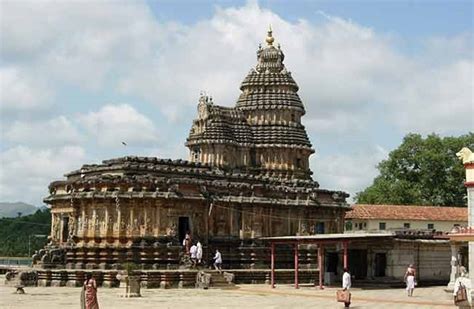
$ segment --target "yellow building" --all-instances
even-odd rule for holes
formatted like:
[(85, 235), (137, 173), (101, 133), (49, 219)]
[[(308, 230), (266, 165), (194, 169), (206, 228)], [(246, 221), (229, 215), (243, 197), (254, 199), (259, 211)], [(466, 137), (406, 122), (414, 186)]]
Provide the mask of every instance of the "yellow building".
[(449, 232), (456, 226), (462, 226), (467, 225), (468, 217), (467, 207), (418, 206), (412, 205), (378, 205), (356, 204), (352, 206), (352, 210), (346, 213), (345, 220), (345, 233), (356, 232), (372, 232), (385, 230), (390, 231), (406, 229), (415, 230), (434, 230), (444, 232)]

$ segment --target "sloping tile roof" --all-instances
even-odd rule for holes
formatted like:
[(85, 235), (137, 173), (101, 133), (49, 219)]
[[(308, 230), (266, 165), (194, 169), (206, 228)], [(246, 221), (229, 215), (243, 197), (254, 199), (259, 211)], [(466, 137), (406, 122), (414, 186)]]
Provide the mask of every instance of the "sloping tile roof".
[(468, 222), (468, 211), (467, 207), (452, 207), (430, 206), (404, 205), (380, 205), (358, 204), (352, 205), (352, 210), (346, 213), (345, 219), (375, 219), (398, 220), (435, 221), (455, 221)]

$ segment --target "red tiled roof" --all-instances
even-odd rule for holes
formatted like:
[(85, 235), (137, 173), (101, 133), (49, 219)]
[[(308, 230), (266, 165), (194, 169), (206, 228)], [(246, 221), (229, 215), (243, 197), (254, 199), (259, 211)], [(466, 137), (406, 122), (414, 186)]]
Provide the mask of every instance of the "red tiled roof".
[(352, 206), (352, 210), (347, 212), (345, 216), (346, 219), (375, 219), (398, 220), (434, 221), (455, 221), (468, 222), (468, 211), (467, 207), (452, 207), (405, 205), (380, 205), (356, 204)]

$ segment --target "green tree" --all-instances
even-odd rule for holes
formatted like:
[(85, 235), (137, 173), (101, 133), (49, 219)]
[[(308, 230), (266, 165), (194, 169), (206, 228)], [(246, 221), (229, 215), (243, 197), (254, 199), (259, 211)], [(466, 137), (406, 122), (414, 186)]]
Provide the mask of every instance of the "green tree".
[(379, 163), (377, 167), (380, 173), (374, 180), (372, 185), (355, 195), (357, 203), (378, 204), (423, 205), (458, 206), (467, 206), (466, 191), (464, 185), (465, 173), (462, 163), (455, 155), (463, 146), (474, 150), (474, 133), (471, 133), (457, 137), (441, 137), (435, 134), (429, 135), (425, 138), (418, 134), (409, 134), (405, 136), (401, 145), (390, 153), (388, 159)]
[(46, 208), (36, 210), (35, 214), (13, 218), (0, 218), (0, 256), (28, 256), (28, 238), (30, 237), (31, 253), (43, 247), (46, 243), (47, 239), (44, 237), (38, 238), (29, 236), (32, 235), (50, 235), (51, 217), (50, 210)]

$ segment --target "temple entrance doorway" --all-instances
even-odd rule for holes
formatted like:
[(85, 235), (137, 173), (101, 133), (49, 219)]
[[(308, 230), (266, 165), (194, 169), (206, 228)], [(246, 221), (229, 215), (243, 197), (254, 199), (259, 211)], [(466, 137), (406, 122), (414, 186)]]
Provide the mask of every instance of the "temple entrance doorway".
[(68, 238), (69, 226), (69, 218), (70, 217), (66, 216), (62, 218), (62, 231), (61, 236), (62, 236), (61, 240), (62, 242), (66, 242)]
[(336, 252), (326, 252), (326, 258), (325, 256), (326, 266), (326, 272), (337, 274), (337, 268), (339, 261), (338, 253)]
[(365, 279), (367, 276), (367, 250), (353, 249), (354, 250), (349, 250), (349, 268), (352, 275), (357, 279)]
[(179, 231), (179, 239), (181, 244), (183, 241), (187, 232), (190, 232), (190, 226), (189, 217), (179, 217), (178, 229)]
[(375, 277), (385, 277), (386, 275), (385, 271), (386, 269), (387, 262), (386, 253), (376, 253), (375, 256), (375, 274), (374, 272)]

